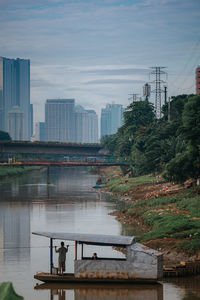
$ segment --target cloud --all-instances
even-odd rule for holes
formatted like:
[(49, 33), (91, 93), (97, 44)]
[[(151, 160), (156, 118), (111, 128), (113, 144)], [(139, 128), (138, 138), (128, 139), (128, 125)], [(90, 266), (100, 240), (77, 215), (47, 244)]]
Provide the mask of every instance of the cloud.
[[(199, 63), (197, 55), (194, 62), (191, 58), (194, 53), (192, 49), (199, 35), (200, 15), (200, 3), (196, 0), (115, 0), (66, 0), (0, 0), (0, 56), (11, 57), (31, 58), (31, 102), (40, 103), (42, 108), (37, 110), (35, 117), (43, 118), (44, 105), (45, 99), (53, 97), (75, 97), (79, 103), (85, 103), (96, 106), (99, 112), (102, 104), (115, 100), (120, 103), (127, 103), (128, 93), (142, 93), (142, 86), (149, 78), (149, 71), (148, 66), (157, 66), (162, 65), (168, 67), (167, 71), (174, 74), (185, 73), (184, 66), (188, 60), (187, 73), (193, 71), (194, 65)], [(189, 86), (192, 78), (186, 77), (185, 85)], [(180, 79), (178, 83), (179, 88), (183, 88)]]
[(95, 80), (89, 81), (83, 84), (92, 85), (100, 85), (104, 84), (102, 85), (109, 84), (115, 85), (124, 84), (122, 85), (126, 84), (145, 83), (145, 81), (143, 80), (135, 80), (119, 79), (98, 79), (100, 80)]

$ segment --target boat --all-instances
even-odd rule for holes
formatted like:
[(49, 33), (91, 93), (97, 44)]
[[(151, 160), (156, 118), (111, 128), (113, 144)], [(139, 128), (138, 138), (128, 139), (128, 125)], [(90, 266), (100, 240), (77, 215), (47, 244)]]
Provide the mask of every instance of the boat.
[(95, 189), (103, 188), (106, 186), (103, 184), (97, 185), (97, 184), (91, 187)]
[[(108, 283), (112, 284), (115, 283), (119, 284), (140, 283), (154, 283), (159, 281), (163, 276), (163, 257), (162, 253), (136, 242), (135, 237), (112, 235), (88, 234), (75, 233), (55, 232), (33, 232), (33, 234), (49, 238), (50, 240), (50, 272), (35, 273), (34, 278), (43, 282), (48, 283), (54, 282), (61, 283)], [(53, 240), (61, 240), (72, 241), (75, 243), (74, 264), (74, 273), (66, 273), (62, 275), (58, 275), (58, 269), (54, 267), (53, 260)], [(111, 246), (114, 247), (123, 248), (126, 254), (124, 258), (119, 258), (99, 257), (95, 260), (90, 257), (84, 256), (84, 245), (91, 245), (101, 247)], [(78, 246), (81, 246), (80, 257), (77, 256), (78, 251), (77, 250)]]

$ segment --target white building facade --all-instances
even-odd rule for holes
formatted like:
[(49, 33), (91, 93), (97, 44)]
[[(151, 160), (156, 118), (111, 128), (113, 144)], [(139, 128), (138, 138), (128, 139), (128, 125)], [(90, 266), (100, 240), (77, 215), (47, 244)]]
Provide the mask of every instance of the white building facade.
[(46, 101), (45, 108), (45, 139), (48, 141), (70, 142), (74, 142), (75, 140), (74, 117), (74, 108), (75, 100), (73, 99), (49, 99)]

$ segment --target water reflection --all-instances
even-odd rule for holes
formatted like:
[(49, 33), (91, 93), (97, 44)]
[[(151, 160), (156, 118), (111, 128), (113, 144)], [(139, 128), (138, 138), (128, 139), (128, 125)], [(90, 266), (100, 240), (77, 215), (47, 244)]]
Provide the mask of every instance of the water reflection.
[[(49, 240), (31, 235), (31, 231), (60, 231), (108, 234), (114, 234), (137, 235), (137, 228), (131, 228), (116, 221), (114, 216), (107, 215), (116, 208), (114, 206), (115, 200), (109, 198), (103, 193), (100, 195), (90, 188), (96, 183), (99, 175), (91, 175), (86, 168), (50, 168), (49, 178), (50, 184), (47, 184), (47, 170), (35, 171), (20, 177), (6, 179), (0, 182), (0, 282), (5, 281), (12, 281), (17, 293), (23, 295), (24, 299), (31, 300), (39, 299), (46, 300), (65, 299), (69, 300), (80, 299), (88, 300), (127, 299), (141, 300), (145, 299), (184, 300), (200, 300), (200, 277), (180, 279), (173, 279), (165, 280), (162, 288), (154, 287), (150, 289), (143, 286), (121, 287), (123, 286), (92, 286), (88, 287), (82, 286), (77, 287), (71, 286), (64, 287), (56, 286), (46, 289), (33, 289), (37, 282), (34, 278), (35, 273), (41, 271), (49, 271)], [(73, 272), (74, 247), (70, 245), (67, 261), (67, 272)], [(114, 250), (105, 248), (100, 253), (98, 249), (99, 256), (110, 256), (117, 257), (121, 254)], [(97, 249), (86, 247), (86, 255), (90, 256), (93, 252), (97, 252)], [(54, 260), (57, 262), (57, 258), (55, 254)]]
[(172, 284), (180, 289), (185, 292), (182, 298), (184, 300), (200, 300), (200, 275), (191, 277), (175, 278), (170, 278), (165, 280), (166, 283), (170, 283), (170, 285)]
[(52, 300), (58, 299), (59, 300), (63, 300), (72, 299), (72, 293), (73, 291), (74, 300), (94, 300), (92, 299), (99, 300), (115, 300), (113, 299), (122, 300), (156, 300), (163, 300), (163, 284), (133, 285), (116, 285), (112, 284), (112, 285), (93, 284), (93, 285), (85, 284), (79, 285), (81, 284), (42, 284), (35, 287), (36, 290), (45, 290), (43, 289), (49, 290), (49, 299)]
[(19, 203), (8, 203), (10, 204), (2, 203), (0, 211), (0, 241), (1, 249), (11, 250), (9, 251), (1, 252), (2, 256), (4, 256), (4, 261), (9, 261), (13, 255), (11, 251), (15, 250), (15, 257), (16, 261), (24, 260), (29, 261), (30, 253), (30, 211), (27, 205), (23, 206)]

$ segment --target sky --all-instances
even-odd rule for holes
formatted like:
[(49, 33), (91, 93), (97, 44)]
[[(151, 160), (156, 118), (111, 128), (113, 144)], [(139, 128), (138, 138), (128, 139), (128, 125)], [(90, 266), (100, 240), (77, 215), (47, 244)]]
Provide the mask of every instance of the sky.
[[(168, 96), (195, 93), (195, 69), (200, 63), (200, 0), (49, 0), (0, 0), (0, 56), (11, 58), (20, 58), (31, 59), (31, 101), (34, 107), (34, 122), (44, 121), (44, 108), (46, 99), (65, 98), (74, 98), (77, 105), (82, 105), (87, 109), (94, 109), (100, 115), (101, 108), (105, 107), (107, 103), (117, 103), (126, 106), (130, 103), (130, 94), (138, 94), (138, 98), (143, 96), (143, 85), (147, 82), (151, 82), (156, 79), (151, 73), (150, 67), (159, 66), (166, 67), (167, 77), (164, 73), (161, 78), (165, 81), (168, 89)], [(154, 104), (155, 93), (151, 93), (151, 100)], [(154, 83), (151, 90), (155, 88)]]

